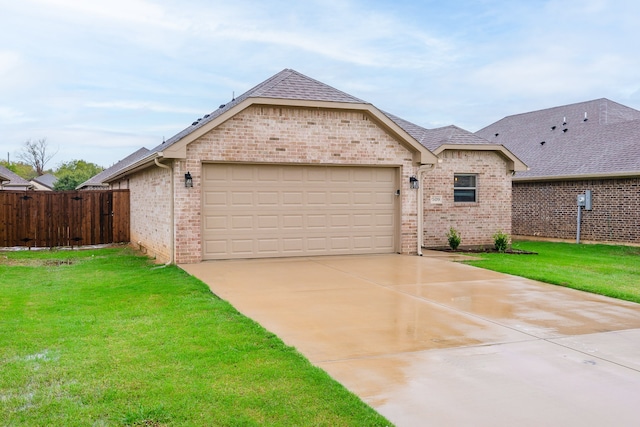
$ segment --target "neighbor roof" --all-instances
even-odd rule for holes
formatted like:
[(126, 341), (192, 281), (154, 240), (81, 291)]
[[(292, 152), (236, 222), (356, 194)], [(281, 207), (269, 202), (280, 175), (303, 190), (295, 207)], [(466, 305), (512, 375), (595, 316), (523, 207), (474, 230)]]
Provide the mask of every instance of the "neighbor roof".
[(519, 174), (514, 180), (581, 178), (634, 175), (640, 174), (640, 111), (603, 98), (594, 100), (505, 117), (475, 133), (479, 136), (504, 145), (529, 165), (530, 170)]
[(143, 147), (125, 158), (119, 161), (110, 167), (97, 174), (75, 188), (79, 189), (91, 187), (106, 187), (105, 181), (106, 179), (124, 169), (133, 163), (147, 156), (151, 151)]
[(57, 177), (56, 177), (52, 174), (47, 173), (33, 179), (36, 183), (40, 184), (50, 189), (53, 189), (55, 184), (57, 180)]
[(9, 190), (13, 188), (31, 188), (34, 186), (30, 182), (11, 171), (4, 166), (0, 166), (0, 187)]

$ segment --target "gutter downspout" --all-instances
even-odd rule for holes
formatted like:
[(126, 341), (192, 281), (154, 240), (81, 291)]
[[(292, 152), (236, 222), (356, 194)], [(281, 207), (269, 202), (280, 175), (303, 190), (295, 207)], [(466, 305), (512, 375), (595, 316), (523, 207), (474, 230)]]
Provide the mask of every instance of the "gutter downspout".
[(157, 166), (161, 168), (168, 169), (170, 174), (170, 196), (171, 200), (170, 207), (170, 247), (170, 260), (164, 265), (169, 265), (174, 263), (175, 259), (174, 253), (175, 249), (175, 235), (174, 212), (174, 175), (172, 167), (159, 162), (157, 157), (153, 159)]
[(422, 249), (424, 238), (423, 234), (424, 224), (424, 190), (422, 187), (424, 174), (435, 169), (435, 165), (431, 164), (427, 164), (419, 167), (417, 173), (417, 178), (420, 185), (417, 196), (417, 256), (423, 256)]

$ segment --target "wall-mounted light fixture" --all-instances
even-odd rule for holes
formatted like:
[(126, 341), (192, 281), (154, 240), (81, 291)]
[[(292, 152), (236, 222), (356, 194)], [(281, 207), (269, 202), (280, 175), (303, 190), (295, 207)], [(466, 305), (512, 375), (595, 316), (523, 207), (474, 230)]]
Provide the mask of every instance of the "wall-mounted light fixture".
[(190, 172), (187, 172), (185, 175), (185, 187), (193, 187), (193, 180), (191, 175)]
[(409, 178), (410, 188), (413, 189), (419, 189), (419, 183), (418, 179), (414, 176), (412, 176)]

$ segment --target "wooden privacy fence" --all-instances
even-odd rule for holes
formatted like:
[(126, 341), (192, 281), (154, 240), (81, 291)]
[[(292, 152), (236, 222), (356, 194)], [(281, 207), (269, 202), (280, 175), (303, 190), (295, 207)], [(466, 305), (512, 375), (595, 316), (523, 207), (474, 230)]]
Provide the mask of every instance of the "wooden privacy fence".
[(0, 247), (26, 246), (31, 247), (49, 247), (91, 245), (124, 242), (129, 242), (130, 207), (129, 190), (110, 190), (106, 191), (69, 191), (61, 192), (27, 191), (0, 191)]

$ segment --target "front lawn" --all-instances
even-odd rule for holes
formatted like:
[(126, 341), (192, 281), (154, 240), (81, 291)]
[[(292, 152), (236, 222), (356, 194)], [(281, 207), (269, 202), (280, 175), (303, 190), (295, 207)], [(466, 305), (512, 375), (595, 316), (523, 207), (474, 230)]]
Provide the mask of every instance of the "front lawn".
[(321, 370), (313, 366), (295, 350), (212, 294), (206, 285), (174, 266), (160, 268), (124, 247), (85, 251), (0, 252), (0, 424), (10, 426), (101, 426), (124, 425), (153, 426), (214, 426), (293, 425), (358, 426), (391, 425), (385, 419)]
[(560, 243), (523, 241), (513, 243), (513, 248), (526, 251), (537, 252), (539, 255), (519, 255), (492, 253), (474, 254), (483, 258), (482, 260), (465, 262), (471, 265), (541, 281), (640, 303), (640, 248), (622, 246)]

